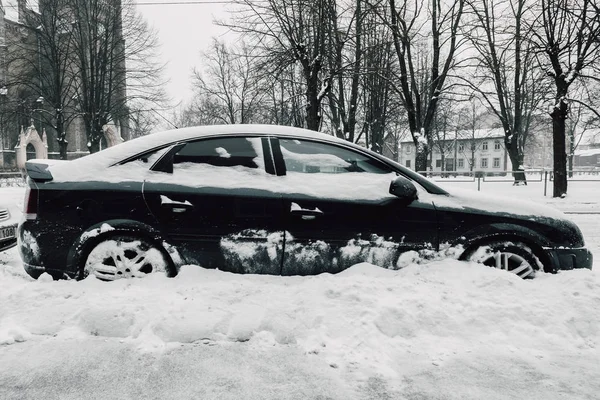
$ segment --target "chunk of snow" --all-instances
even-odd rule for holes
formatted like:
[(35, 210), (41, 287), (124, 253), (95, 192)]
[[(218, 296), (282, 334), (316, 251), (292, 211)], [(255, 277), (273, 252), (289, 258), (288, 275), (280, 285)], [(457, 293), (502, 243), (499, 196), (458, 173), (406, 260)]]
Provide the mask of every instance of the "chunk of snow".
[(171, 200), (170, 198), (164, 195), (160, 195), (161, 205), (170, 204), (179, 204), (183, 205), (192, 206), (192, 205), (189, 201), (185, 200), (184, 202), (180, 202)]
[(225, 148), (219, 147), (215, 149), (219, 156), (220, 157), (227, 158), (231, 158), (231, 154), (229, 154)]
[(102, 223), (102, 225), (98, 228), (96, 228), (85, 233), (81, 235), (81, 241), (84, 241), (90, 238), (95, 237), (103, 233), (109, 232), (114, 230), (114, 227), (106, 223)]

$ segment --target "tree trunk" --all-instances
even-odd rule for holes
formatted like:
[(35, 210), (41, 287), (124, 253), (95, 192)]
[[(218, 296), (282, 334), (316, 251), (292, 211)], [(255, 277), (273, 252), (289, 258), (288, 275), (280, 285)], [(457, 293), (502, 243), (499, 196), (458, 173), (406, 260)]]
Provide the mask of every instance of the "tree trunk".
[(371, 128), (371, 142), (370, 146), (371, 150), (376, 152), (380, 154), (383, 154), (385, 126), (383, 126), (381, 122), (383, 121), (379, 118), (372, 123)]
[(103, 134), (102, 126), (105, 124), (95, 121), (90, 121), (88, 126), (90, 127), (87, 131), (92, 133), (88, 137), (88, 142), (87, 146), (90, 153), (94, 153), (100, 151), (100, 145), (101, 139), (104, 133)]
[(573, 165), (574, 161), (575, 143), (575, 128), (569, 130), (569, 143), (568, 164), (568, 174), (569, 178), (573, 178)]
[(309, 74), (309, 79), (307, 79), (306, 98), (306, 123), (307, 129), (315, 131), (319, 131), (320, 125), (320, 102), (318, 98), (319, 93), (318, 80), (315, 73), (314, 77)]
[(505, 138), (505, 145), (507, 149), (508, 155), (511, 161), (514, 182), (513, 185), (527, 185), (526, 177), (522, 166), (524, 158), (524, 155), (519, 151), (518, 136), (514, 132), (511, 136), (511, 141), (509, 142)]
[(553, 125), (553, 148), (554, 152), (553, 159), (553, 178), (554, 182), (553, 193), (553, 197), (564, 197), (567, 192), (567, 179), (566, 146), (565, 136), (566, 126), (565, 122), (568, 114), (568, 109), (562, 95), (558, 95), (557, 104), (551, 114)]
[(427, 162), (429, 151), (429, 145), (421, 143), (416, 143), (416, 148), (415, 171), (419, 172), (423, 171), (427, 171)]
[(315, 131), (319, 131), (320, 121), (319, 108), (319, 104), (316, 100), (316, 97), (307, 96), (306, 119), (307, 129)]
[(100, 149), (100, 142), (99, 138), (97, 139), (93, 139), (89, 141), (88, 145), (88, 149), (90, 153), (95, 153), (99, 151)]
[(59, 148), (59, 156), (61, 160), (67, 160), (67, 152), (68, 142), (66, 139), (65, 125), (64, 120), (64, 116), (61, 112), (57, 112), (56, 117), (56, 122), (57, 140)]
[(513, 185), (527, 185), (527, 181), (525, 173), (522, 167), (523, 159), (523, 154), (515, 154), (517, 153), (509, 150), (508, 154), (511, 161), (514, 181)]

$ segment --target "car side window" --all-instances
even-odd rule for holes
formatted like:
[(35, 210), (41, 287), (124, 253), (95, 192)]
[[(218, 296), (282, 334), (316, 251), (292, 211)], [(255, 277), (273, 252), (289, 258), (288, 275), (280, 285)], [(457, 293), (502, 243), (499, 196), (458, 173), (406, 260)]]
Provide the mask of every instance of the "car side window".
[(192, 164), (199, 165), (208, 165), (218, 167), (242, 167), (256, 169), (263, 166), (263, 153), (260, 138), (222, 138), (204, 139), (186, 143), (181, 149), (174, 154), (173, 158), (174, 172), (178, 169), (188, 167)]
[(145, 169), (149, 169), (157, 161), (169, 150), (169, 146), (165, 147), (141, 154), (138, 156), (123, 163), (124, 164), (134, 165), (142, 167)]
[(338, 200), (342, 201), (383, 200), (393, 197), (389, 192), (390, 182), (397, 175), (391, 168), (375, 159), (361, 153), (341, 147), (325, 143), (301, 139), (285, 139), (278, 139), (286, 169), (286, 174), (280, 178), (281, 190), (290, 194), (300, 194), (309, 198)]
[(268, 177), (273, 175), (267, 173), (264, 166), (264, 156), (261, 138), (235, 137), (223, 137), (197, 140), (178, 144), (167, 157), (163, 157), (156, 165), (147, 179), (153, 182), (161, 182), (199, 188), (224, 189), (268, 189)]
[(388, 174), (393, 170), (379, 161), (361, 153), (333, 145), (306, 140), (290, 139), (279, 139), (281, 149), (287, 172), (296, 172), (308, 174), (317, 173), (333, 174), (356, 173)]

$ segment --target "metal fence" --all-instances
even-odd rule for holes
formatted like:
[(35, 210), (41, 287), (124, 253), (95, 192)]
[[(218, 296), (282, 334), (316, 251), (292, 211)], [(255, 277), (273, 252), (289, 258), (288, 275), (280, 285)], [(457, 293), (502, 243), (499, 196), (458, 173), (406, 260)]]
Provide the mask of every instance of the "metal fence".
[[(477, 182), (477, 190), (481, 192), (481, 182), (515, 182), (515, 175), (521, 175), (525, 177), (523, 184), (528, 184), (525, 182), (543, 182), (544, 192), (544, 196), (547, 196), (548, 182), (553, 182), (553, 170), (549, 169), (530, 169), (521, 171), (469, 171), (465, 172), (451, 171), (419, 171), (417, 172), (433, 180), (446, 183), (473, 182)], [(600, 181), (600, 170), (584, 169), (575, 169), (567, 171), (567, 177), (568, 181), (592, 182), (596, 181)]]

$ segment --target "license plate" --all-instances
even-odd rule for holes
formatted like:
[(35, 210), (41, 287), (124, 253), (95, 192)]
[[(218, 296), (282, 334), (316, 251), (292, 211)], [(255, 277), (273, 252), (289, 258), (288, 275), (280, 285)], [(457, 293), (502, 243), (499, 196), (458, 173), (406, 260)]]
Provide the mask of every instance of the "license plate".
[(11, 226), (9, 227), (1, 228), (0, 231), (0, 240), (6, 239), (9, 238), (14, 238), (16, 234), (16, 228), (15, 226)]

